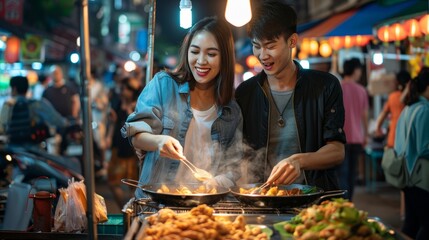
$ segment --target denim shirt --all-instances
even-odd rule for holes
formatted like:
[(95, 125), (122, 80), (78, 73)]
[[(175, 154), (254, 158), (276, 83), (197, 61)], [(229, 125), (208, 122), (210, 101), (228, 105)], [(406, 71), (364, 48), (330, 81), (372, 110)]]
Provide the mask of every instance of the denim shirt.
[[(139, 96), (136, 107), (134, 112), (128, 116), (127, 120), (124, 126), (121, 130), (123, 137), (128, 137), (131, 143), (131, 138), (138, 133), (145, 132), (156, 134), (168, 135), (175, 138), (184, 146), (186, 133), (193, 116), (190, 106), (190, 88), (188, 82), (179, 84), (167, 73), (162, 71), (156, 74)], [(209, 171), (213, 174), (218, 184), (225, 187), (231, 187), (240, 177), (240, 165), (242, 157), (242, 117), (239, 106), (235, 101), (231, 101), (228, 105), (218, 108), (217, 113), (217, 118), (212, 125), (211, 132), (212, 145), (214, 154)], [(136, 149), (139, 158), (143, 160), (143, 165), (140, 177), (139, 182), (143, 184), (167, 182), (173, 182), (176, 178), (176, 174), (181, 161), (160, 157), (160, 151), (146, 152), (140, 149)], [(136, 191), (136, 197), (140, 197), (145, 196), (139, 188)]]

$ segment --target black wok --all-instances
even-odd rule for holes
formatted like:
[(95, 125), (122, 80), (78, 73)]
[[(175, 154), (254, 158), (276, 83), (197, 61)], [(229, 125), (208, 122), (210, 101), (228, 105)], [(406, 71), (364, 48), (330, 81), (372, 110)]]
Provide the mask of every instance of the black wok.
[(269, 196), (254, 194), (244, 194), (240, 193), (240, 188), (248, 189), (260, 186), (262, 184), (247, 184), (243, 185), (237, 186), (230, 188), (231, 192), (238, 201), (243, 204), (258, 207), (283, 208), (287, 208), (302, 207), (309, 204), (315, 203), (325, 198), (332, 197), (343, 197), (346, 191), (342, 190), (328, 191), (326, 192), (322, 189), (317, 187), (306, 185), (297, 184), (285, 185), (278, 185), (279, 191), (280, 189), (289, 190), (295, 188), (301, 189), (305, 192), (311, 189), (313, 190), (309, 193), (289, 196)]
[(161, 187), (163, 185), (167, 186), (170, 190), (174, 190), (180, 187), (185, 186), (192, 191), (196, 189), (203, 184), (199, 183), (186, 184), (168, 183), (157, 183), (145, 185), (142, 185), (137, 181), (130, 179), (122, 179), (121, 181), (126, 184), (131, 186), (138, 187), (145, 193), (155, 202), (168, 206), (191, 207), (196, 206), (202, 204), (212, 205), (218, 202), (228, 194), (229, 190), (220, 186), (216, 186), (217, 193), (207, 193), (189, 194), (161, 193), (157, 192)]

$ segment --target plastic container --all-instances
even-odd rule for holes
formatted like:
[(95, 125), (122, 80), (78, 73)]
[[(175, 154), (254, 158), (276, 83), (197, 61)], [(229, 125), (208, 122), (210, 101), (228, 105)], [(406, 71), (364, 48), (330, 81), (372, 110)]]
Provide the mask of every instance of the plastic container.
[(98, 234), (103, 234), (120, 235), (124, 235), (124, 231), (123, 216), (122, 214), (109, 214), (108, 217), (108, 221), (103, 223), (99, 223), (97, 226)]

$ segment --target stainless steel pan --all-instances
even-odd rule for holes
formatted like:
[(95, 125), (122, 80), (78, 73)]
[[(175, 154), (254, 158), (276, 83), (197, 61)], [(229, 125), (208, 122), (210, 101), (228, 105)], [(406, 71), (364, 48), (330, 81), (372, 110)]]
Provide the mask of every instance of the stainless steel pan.
[(262, 183), (258, 184), (248, 184), (237, 186), (230, 188), (231, 193), (237, 200), (243, 204), (258, 207), (285, 208), (289, 208), (302, 207), (309, 204), (319, 202), (325, 198), (334, 197), (344, 197), (345, 190), (326, 191), (326, 192), (322, 189), (317, 187), (306, 185), (297, 184), (285, 185), (278, 185), (279, 189), (284, 189), (289, 190), (293, 188), (297, 188), (302, 190), (305, 192), (312, 190), (311, 192), (303, 194), (298, 195), (286, 196), (269, 196), (254, 194), (244, 194), (240, 193), (240, 188), (251, 189), (249, 188), (259, 187)]
[(174, 206), (189, 207), (196, 206), (202, 204), (212, 205), (218, 202), (228, 194), (229, 190), (220, 186), (216, 186), (217, 193), (209, 193), (187, 194), (163, 193), (157, 192), (163, 184), (171, 190), (177, 189), (182, 186), (186, 186), (192, 191), (196, 189), (201, 185), (200, 183), (190, 184), (164, 183), (158, 183), (143, 185), (139, 182), (135, 180), (129, 179), (122, 179), (121, 181), (126, 184), (132, 186), (140, 188), (143, 192), (147, 194), (153, 201), (167, 206)]

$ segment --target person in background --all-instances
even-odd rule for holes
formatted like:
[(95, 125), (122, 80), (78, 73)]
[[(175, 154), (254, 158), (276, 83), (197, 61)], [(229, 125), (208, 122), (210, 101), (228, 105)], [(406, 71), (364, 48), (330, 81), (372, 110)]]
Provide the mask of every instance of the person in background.
[[(215, 17), (209, 17), (201, 20), (191, 27), (182, 44), (179, 63), (175, 71), (159, 71), (140, 94), (135, 110), (128, 118), (122, 130), (123, 136), (128, 138), (143, 160), (143, 165), (139, 182), (143, 184), (165, 182), (187, 183), (198, 182), (192, 174), (180, 161), (187, 159), (195, 165), (211, 173), (214, 177), (204, 183), (228, 187), (233, 186), (240, 176), (240, 164), (242, 156), (241, 146), (242, 142), (241, 134), (242, 118), (238, 104), (234, 100), (234, 43), (232, 33), (227, 22)], [(141, 189), (137, 189), (136, 196), (141, 198), (143, 194)]]
[(138, 169), (135, 165), (139, 162), (132, 146), (128, 143), (127, 139), (122, 138), (120, 131), (128, 116), (134, 111), (138, 97), (141, 92), (142, 88), (139, 80), (135, 78), (125, 77), (120, 83), (120, 100), (117, 105), (111, 105), (112, 110), (110, 118), (111, 122), (107, 137), (108, 147), (111, 147), (111, 158), (108, 165), (107, 177), (109, 186), (112, 192), (116, 202), (121, 209), (130, 198), (133, 193), (124, 191), (121, 179), (138, 179), (138, 171), (141, 167), (141, 162)]
[(345, 158), (342, 164), (338, 168), (341, 189), (347, 190), (346, 197), (351, 201), (353, 195), (355, 182), (357, 181), (357, 173), (358, 163), (367, 142), (368, 134), (368, 113), (369, 109), (368, 96), (366, 90), (362, 85), (358, 83), (362, 76), (362, 64), (358, 58), (352, 58), (345, 61), (343, 65), (343, 80), (341, 81), (341, 85), (343, 92), (345, 115), (345, 121), (344, 128), (347, 139), (347, 143), (345, 147)]
[(40, 100), (42, 97), (44, 91), (48, 86), (51, 81), (50, 77), (44, 74), (42, 74), (38, 76), (38, 83), (33, 87), (32, 94), (32, 98), (35, 99)]
[[(387, 134), (387, 140), (385, 148), (394, 148), (394, 142), (397, 122), (402, 111), (405, 106), (404, 102), (407, 91), (406, 88), (411, 78), (410, 72), (403, 70), (396, 74), (397, 90), (390, 93), (387, 102), (386, 102), (382, 111), (378, 117), (376, 122), (375, 135), (377, 137), (381, 137), (385, 135), (382, 129), (382, 125), (386, 118), (390, 115), (390, 120), (388, 129)], [(401, 205), (400, 209), (401, 219), (404, 219), (405, 211), (403, 191), (401, 191)]]
[(91, 75), (88, 80), (88, 84), (89, 94), (91, 102), (92, 124), (94, 147), (95, 166), (96, 176), (101, 178), (107, 175), (107, 165), (105, 159), (106, 157), (107, 145), (106, 141), (107, 137), (107, 117), (109, 110), (109, 106), (108, 91), (105, 87), (103, 82), (99, 78), (95, 67), (93, 66), (91, 69)]
[[(61, 67), (57, 65), (53, 65), (51, 68), (52, 85), (48, 86), (43, 93), (42, 97), (51, 103), (56, 110), (56, 111), (60, 113), (64, 118), (71, 119), (77, 122), (80, 118), (80, 102), (79, 95), (77, 91), (74, 87), (69, 86), (64, 78), (63, 71)], [(66, 132), (60, 132), (61, 137), (60, 150), (60, 154), (64, 154), (67, 149), (68, 142), (64, 139), (67, 139)]]
[(297, 24), (297, 16), (295, 10), (290, 6), (281, 1), (265, 1), (255, 8), (252, 19), (248, 25), (248, 33), (251, 39), (253, 47), (253, 53), (259, 60), (263, 68), (262, 72), (239, 85), (236, 91), (236, 99), (241, 108), (243, 116), (243, 138), (250, 147), (246, 152), (247, 170), (245, 182), (264, 182), (276, 185), (280, 184), (303, 183), (327, 190), (339, 189), (338, 179), (334, 167), (342, 162), (344, 155), (344, 144), (346, 140), (343, 129), (344, 121), (344, 112), (341, 87), (338, 79), (331, 74), (324, 72), (302, 68), (299, 63), (292, 58), (292, 49), (298, 45)]
[[(405, 205), (405, 218), (401, 231), (413, 239), (420, 240), (424, 240), (429, 239), (429, 218), (426, 216), (429, 211), (429, 180), (429, 110), (429, 67), (423, 67), (418, 76), (409, 82), (409, 90), (408, 97), (405, 103), (407, 105), (402, 112), (397, 123), (394, 147), (396, 154), (402, 154), (405, 150), (406, 169), (410, 175), (411, 184), (403, 189)], [(407, 136), (409, 126), (410, 127), (409, 136)], [(415, 114), (411, 123), (411, 116)]]
[(376, 122), (375, 136), (380, 137), (384, 135), (383, 131), (382, 126), (387, 117), (390, 115), (390, 120), (387, 134), (387, 138), (386, 147), (393, 148), (394, 144), (396, 125), (401, 112), (406, 105), (401, 101), (401, 97), (406, 86), (410, 80), (411, 76), (409, 72), (404, 69), (396, 74), (397, 88), (396, 90), (389, 94), (388, 99), (384, 106), (382, 111), (379, 115)]
[(64, 78), (63, 71), (61, 67), (57, 65), (53, 65), (51, 71), (52, 85), (48, 86), (43, 93), (42, 97), (49, 101), (54, 107), (63, 117), (67, 118), (71, 118), (78, 119), (80, 112), (80, 102), (78, 92), (72, 87), (66, 84), (66, 80)]
[[(70, 122), (59, 114), (49, 102), (43, 99), (39, 100), (33, 100), (26, 97), (29, 87), (29, 83), (27, 77), (23, 76), (15, 76), (10, 79), (11, 98), (6, 101), (1, 109), (0, 118), (0, 134), (6, 134), (9, 138), (9, 143), (22, 145), (25, 144), (35, 145), (29, 136), (32, 132), (31, 121), (35, 121), (37, 123), (42, 123), (48, 126), (57, 128), (58, 129), (64, 128), (69, 126)], [(13, 112), (15, 104), (19, 102), (24, 102), (28, 103), (28, 109), (22, 108), (22, 112)]]

